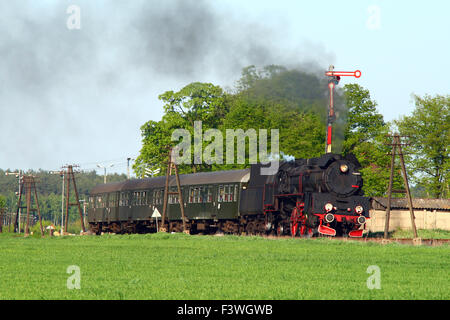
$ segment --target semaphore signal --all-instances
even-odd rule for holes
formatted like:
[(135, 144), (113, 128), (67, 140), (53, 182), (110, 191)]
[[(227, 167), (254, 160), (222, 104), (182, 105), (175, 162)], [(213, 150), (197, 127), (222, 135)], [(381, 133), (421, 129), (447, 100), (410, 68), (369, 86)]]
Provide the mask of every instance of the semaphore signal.
[(356, 78), (361, 78), (361, 70), (351, 71), (334, 71), (334, 66), (330, 64), (329, 70), (324, 74), (329, 77), (328, 83), (329, 91), (329, 113), (327, 123), (326, 140), (326, 144), (325, 153), (331, 153), (332, 139), (332, 124), (335, 120), (334, 107), (334, 89), (336, 85), (338, 85), (340, 80), (342, 76), (352, 76)]

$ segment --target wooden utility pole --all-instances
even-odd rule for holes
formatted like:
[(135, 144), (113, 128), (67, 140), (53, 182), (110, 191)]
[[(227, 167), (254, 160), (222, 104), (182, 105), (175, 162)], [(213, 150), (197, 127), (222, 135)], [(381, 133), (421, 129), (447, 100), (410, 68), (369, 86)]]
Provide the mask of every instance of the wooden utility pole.
[[(168, 163), (166, 175), (164, 195), (163, 206), (163, 210), (161, 226), (159, 231), (164, 232), (168, 230), (165, 226), (168, 201), (168, 195), (178, 195), (178, 199), (182, 216), (183, 232), (186, 233), (190, 232), (186, 228), (186, 220), (185, 216), (183, 199), (182, 194), (180, 181), (179, 177), (178, 168), (176, 164), (172, 158), (172, 149), (170, 148), (168, 156)], [(177, 188), (177, 192), (169, 192), (169, 178), (172, 173), (172, 169), (174, 169), (176, 178)]]
[(4, 213), (5, 209), (3, 208), (1, 208), (0, 211), (0, 233), (2, 233), (3, 223), (4, 217)]
[[(67, 172), (65, 174), (66, 195), (65, 200), (66, 198), (65, 205), (66, 203), (65, 214), (65, 224), (64, 231), (67, 232), (68, 228), (68, 220), (69, 206), (77, 206), (79, 212), (82, 229), (83, 232), (86, 232), (85, 227), (83, 216), (79, 199), (78, 191), (77, 190), (75, 178), (73, 170), (73, 167), (79, 167), (75, 165), (68, 165), (63, 167), (63, 169), (67, 169)], [(75, 198), (76, 202), (74, 203), (70, 203), (70, 183), (72, 180), (75, 194)]]
[[(29, 220), (31, 211), (37, 211), (40, 225), (41, 235), (44, 236), (44, 232), (42, 222), (39, 205), (34, 176), (30, 175), (23, 175), (21, 181), (20, 190), (17, 208), (15, 221), (14, 232), (18, 232), (18, 226), (19, 210), (23, 208), (27, 209), (27, 214), (25, 232), (25, 236), (29, 236)], [(21, 205), (22, 196), (25, 192), (26, 198), (26, 205), (23, 207)], [(32, 208), (31, 204), (32, 194), (34, 192), (34, 201), (37, 208)]]
[[(385, 224), (384, 237), (386, 240), (388, 237), (389, 225), (391, 206), (391, 200), (393, 192), (405, 192), (407, 196), (407, 199), (410, 212), (411, 224), (414, 233), (414, 237), (417, 238), (417, 231), (416, 227), (412, 201), (404, 159), (402, 149), (402, 145), (410, 145), (401, 142), (401, 137), (397, 133), (392, 136), (387, 136), (393, 139), (389, 145), (392, 145), (391, 160), (391, 167), (389, 183), (388, 192), (388, 200), (387, 204)], [(393, 184), (393, 180), (395, 167), (395, 162), (396, 152), (397, 148), (402, 170), (402, 174), (406, 191), (392, 191)]]

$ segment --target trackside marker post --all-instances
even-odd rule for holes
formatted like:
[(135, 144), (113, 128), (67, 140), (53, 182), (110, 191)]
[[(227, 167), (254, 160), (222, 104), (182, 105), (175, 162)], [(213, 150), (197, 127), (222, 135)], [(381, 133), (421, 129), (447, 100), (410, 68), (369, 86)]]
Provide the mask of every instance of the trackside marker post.
[(331, 153), (332, 139), (332, 124), (335, 120), (334, 107), (334, 90), (335, 86), (339, 84), (340, 77), (345, 76), (352, 76), (356, 78), (361, 78), (361, 70), (351, 71), (334, 71), (334, 66), (330, 64), (329, 70), (324, 74), (329, 77), (328, 83), (329, 91), (329, 112), (327, 124), (326, 139), (326, 144), (325, 153)]
[(157, 232), (159, 230), (158, 227), (158, 218), (162, 217), (161, 216), (161, 215), (158, 209), (155, 206), (154, 212), (153, 210), (152, 218), (155, 218), (156, 220), (156, 228)]

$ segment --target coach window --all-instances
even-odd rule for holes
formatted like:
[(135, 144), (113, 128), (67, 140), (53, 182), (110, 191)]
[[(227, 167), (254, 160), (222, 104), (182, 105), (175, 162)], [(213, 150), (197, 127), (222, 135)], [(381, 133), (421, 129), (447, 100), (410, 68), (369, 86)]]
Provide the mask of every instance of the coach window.
[(199, 187), (198, 199), (198, 203), (203, 203), (203, 199), (204, 197), (203, 192), (204, 194), (204, 189), (203, 187)]
[(208, 186), (207, 189), (207, 202), (210, 203), (211, 203), (213, 198), (212, 193), (212, 186)]
[(133, 192), (132, 195), (131, 205), (134, 206), (136, 206), (137, 199), (136, 192)]
[[(168, 196), (168, 200), (169, 204), (175, 204), (179, 202), (178, 199), (178, 194), (169, 194)], [(170, 188), (170, 192), (176, 192), (177, 190), (176, 191), (173, 187), (171, 190)]]
[(218, 202), (223, 202), (224, 200), (224, 186), (220, 185), (219, 187), (218, 196)]
[(239, 189), (238, 185), (235, 185), (234, 188), (234, 202), (236, 202), (238, 197), (238, 187)]
[(102, 198), (101, 196), (97, 196), (96, 199), (96, 208), (102, 208)]
[(124, 192), (121, 192), (120, 194), (120, 198), (119, 205), (122, 206), (128, 206), (128, 193)]
[(143, 194), (143, 205), (148, 205), (148, 200), (147, 191), (144, 191)]
[(173, 196), (172, 194), (172, 203), (174, 204), (179, 203), (178, 197), (179, 199), (178, 194), (174, 194)]
[(153, 195), (154, 195), (153, 197), (154, 205), (160, 205), (162, 202), (162, 192), (163, 194), (162, 190), (155, 190)]
[(158, 190), (157, 195), (157, 204), (161, 204), (162, 202), (162, 191), (160, 190)]
[(209, 187), (207, 186), (203, 186), (201, 189), (201, 202), (203, 203), (207, 203), (208, 201), (208, 189)]
[(229, 187), (227, 184), (225, 187), (225, 202), (229, 202)]
[(116, 206), (114, 204), (115, 193), (110, 193), (108, 199), (108, 207), (112, 207)]

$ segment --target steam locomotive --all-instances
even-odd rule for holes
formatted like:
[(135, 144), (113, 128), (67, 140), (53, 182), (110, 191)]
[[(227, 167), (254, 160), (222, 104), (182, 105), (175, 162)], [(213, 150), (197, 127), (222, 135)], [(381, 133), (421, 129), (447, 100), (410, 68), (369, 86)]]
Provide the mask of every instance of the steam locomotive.
[[(359, 237), (363, 236), (366, 220), (369, 216), (370, 199), (363, 196), (363, 182), (359, 171), (360, 165), (353, 155), (344, 156), (328, 153), (320, 157), (281, 162), (278, 171), (271, 175), (261, 175), (262, 164), (256, 164), (247, 169), (198, 173), (180, 175), (181, 193), (185, 219), (183, 223), (175, 176), (170, 176), (166, 220), (168, 231), (173, 232), (187, 231), (192, 234), (210, 234), (218, 232), (233, 234), (266, 234), (300, 236), (314, 236), (318, 235)], [(161, 218), (154, 214), (156, 210), (162, 213), (166, 177), (153, 177), (99, 185), (93, 188), (89, 198), (88, 221), (93, 232), (136, 233), (155, 232), (162, 223)]]

